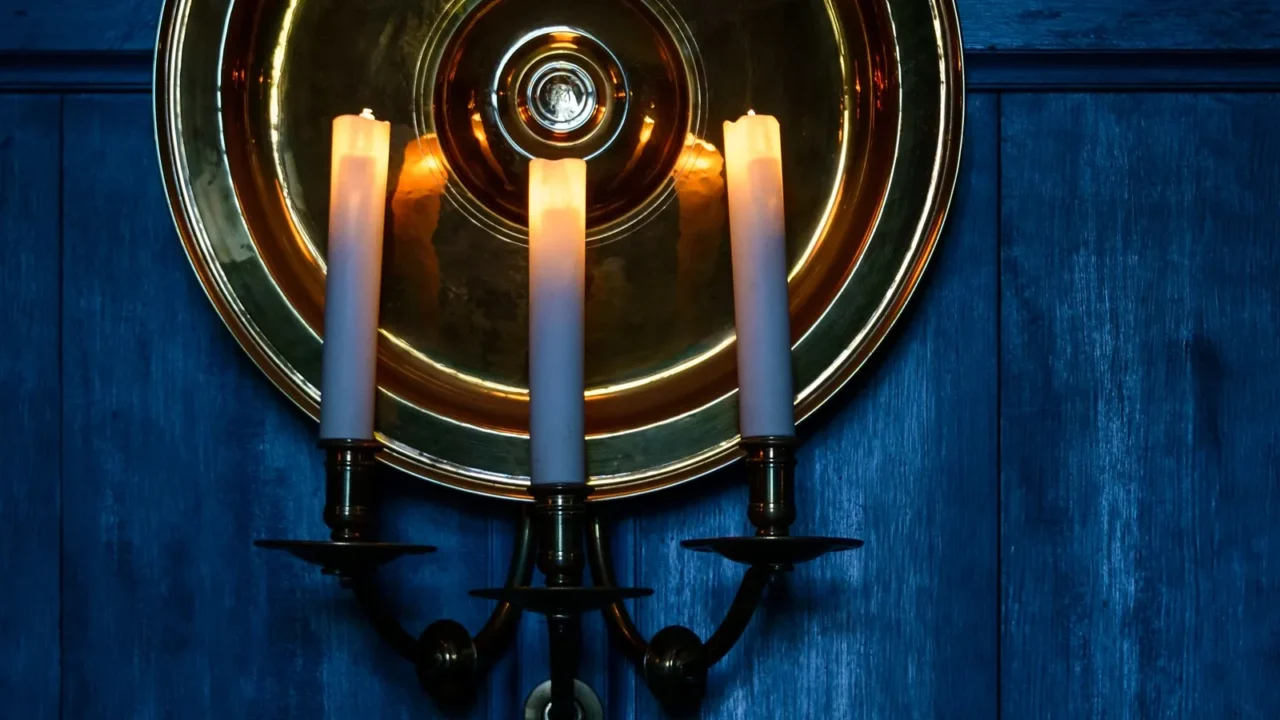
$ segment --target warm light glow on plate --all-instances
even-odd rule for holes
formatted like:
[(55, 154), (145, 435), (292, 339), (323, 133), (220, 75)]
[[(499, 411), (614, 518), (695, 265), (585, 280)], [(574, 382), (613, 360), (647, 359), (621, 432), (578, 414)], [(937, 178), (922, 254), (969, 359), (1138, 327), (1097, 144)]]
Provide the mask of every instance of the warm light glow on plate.
[(910, 296), (938, 237), (956, 177), (963, 112), (963, 78), (958, 28), (952, 0), (826, 0), (816, 5), (750, 3), (726, 8), (697, 0), (464, 0), (436, 5), (288, 0), (276, 3), (167, 0), (160, 34), (155, 102), (166, 185), (192, 265), (218, 311), (247, 352), (291, 400), (313, 415), (317, 408), (327, 226), (330, 124), (335, 116), (369, 109), (392, 126), (380, 323), (378, 431), (388, 444), (387, 461), (417, 475), (469, 491), (516, 498), (527, 479), (528, 228), (525, 214), (528, 157), (589, 157), (586, 259), (586, 399), (589, 467), (602, 499), (647, 492), (695, 477), (732, 461), (737, 428), (732, 293), (720, 123), (751, 110), (780, 119), (798, 417), (805, 418), (843, 386), (882, 340)]

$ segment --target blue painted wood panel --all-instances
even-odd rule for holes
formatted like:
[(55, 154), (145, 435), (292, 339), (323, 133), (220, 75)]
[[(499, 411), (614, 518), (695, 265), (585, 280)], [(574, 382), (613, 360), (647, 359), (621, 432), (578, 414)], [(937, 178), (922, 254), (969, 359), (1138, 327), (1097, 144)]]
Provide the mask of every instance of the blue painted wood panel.
[[(981, 0), (957, 0), (966, 46), (972, 50), (1046, 50), (1069, 51), (1096, 50), (1280, 50), (1280, 7), (1272, 0)], [(153, 47), (162, 1), (153, 0), (0, 0), (0, 52), (150, 51)]]
[(1280, 50), (1280, 4), (1266, 0), (957, 0), (966, 46), (970, 50), (1097, 51), (1140, 51), (1163, 50), (1195, 51), (1214, 50)]
[(6, 532), (0, 547), (0, 572), (12, 585), (0, 598), (0, 716), (40, 719), (59, 717), (59, 611), (60, 605), (59, 538), (61, 462), (59, 357), (59, 189), (60, 98), (54, 97), (0, 96), (0, 331), (4, 350), (0, 352), (0, 436), (4, 437), (6, 472), (0, 487), (0, 525)]
[[(155, 169), (149, 98), (134, 96), (67, 97), (64, 170), (63, 345), (65, 501), (63, 505), (63, 697), (66, 718), (231, 717), (305, 718), (420, 717), (431, 707), (417, 689), (412, 669), (382, 645), (350, 599), (328, 578), (285, 557), (254, 550), (249, 543), (260, 537), (321, 538), (321, 478), (313, 424), (286, 403), (240, 352), (199, 291), (175, 235)], [(496, 508), (389, 474), (385, 485), (397, 500), (387, 519), (387, 537), (439, 544), (441, 555), (392, 565), (386, 586), (414, 633), (445, 612), (477, 628), (487, 608), (466, 598), (466, 589), (494, 583), (491, 568), (504, 560), (510, 533)], [(495, 708), (510, 694), (500, 673)]]
[[(1280, 299), (1279, 198), (1280, 4), (1266, 0), (960, 0), (972, 76), (983, 89), (1035, 89), (1037, 94), (971, 95), (963, 178), (947, 235), (901, 325), (858, 380), (805, 432), (798, 532), (861, 535), (866, 548), (800, 569), (771, 596), (742, 643), (713, 673), (705, 717), (1027, 718), (1280, 717), (1280, 534), (1273, 519), (1280, 506)], [(17, 470), (0, 486), (1, 570), (23, 588), (0, 601), (0, 716), (30, 718), (272, 717), (279, 718), (434, 717), (409, 668), (380, 642), (349, 598), (326, 578), (249, 546), (256, 537), (321, 537), (319, 461), (312, 424), (291, 408), (238, 350), (197, 288), (169, 220), (155, 166), (146, 83), (159, 0), (0, 0), (0, 329), (0, 423)], [(739, 568), (677, 549), (681, 538), (744, 532), (743, 492), (734, 470), (643, 502), (610, 506), (620, 581), (659, 590), (632, 610), (647, 633), (674, 622), (708, 633), (735, 592)], [(384, 587), (413, 632), (444, 615), (478, 628), (489, 608), (464, 593), (503, 581), (513, 510), (387, 473), (387, 537), (441, 545), (440, 554), (390, 566)], [(547, 677), (543, 623), (526, 617), (517, 649), (497, 666), (470, 717), (518, 718), (526, 692)], [(654, 701), (590, 619), (582, 675), (602, 695), (611, 718), (656, 718)], [(135, 93), (80, 96), (59, 97), (3, 94), (18, 89)], [(1199, 93), (1225, 87), (1268, 91), (1241, 95)]]
[[(798, 466), (796, 533), (862, 537), (868, 544), (858, 551), (833, 555), (801, 568), (769, 591), (768, 601), (739, 646), (713, 671), (705, 715), (720, 718), (991, 718), (996, 712), (997, 596), (997, 448), (996, 343), (997, 313), (996, 98), (988, 94), (970, 97), (965, 156), (956, 209), (921, 290), (887, 345), (822, 418), (813, 423)], [(740, 568), (718, 558), (680, 550), (678, 540), (747, 533), (745, 489), (732, 468), (704, 486), (657, 499), (638, 524), (637, 582), (658, 589), (655, 599), (635, 601), (637, 622), (649, 634), (668, 624), (686, 624), (705, 638), (720, 620), (736, 589)], [(634, 714), (614, 717), (655, 718), (658, 709), (646, 690), (640, 694)]]
[(1001, 359), (1003, 711), (1012, 718), (1280, 717), (1280, 420), (1280, 243), (1279, 99), (1274, 95), (1006, 95), (1002, 116), (1002, 318)]
[(0, 50), (50, 52), (152, 50), (163, 0), (0, 0)]

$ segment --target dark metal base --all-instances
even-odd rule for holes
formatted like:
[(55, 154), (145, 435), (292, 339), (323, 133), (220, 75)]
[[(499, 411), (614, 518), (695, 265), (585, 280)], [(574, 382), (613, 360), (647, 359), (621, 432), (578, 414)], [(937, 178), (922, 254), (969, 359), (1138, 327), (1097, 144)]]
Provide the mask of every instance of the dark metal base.
[(599, 610), (621, 600), (651, 596), (655, 591), (647, 588), (562, 587), (514, 587), (510, 588), (482, 589), (470, 591), (471, 596), (487, 599), (505, 601), (518, 608), (543, 615), (576, 615)]
[(679, 626), (669, 626), (656, 633), (650, 641), (643, 661), (642, 670), (646, 683), (655, 697), (669, 713), (679, 716), (695, 713), (705, 696), (708, 670), (704, 657), (704, 646), (697, 634), (687, 628)]
[(849, 538), (771, 536), (743, 536), (682, 541), (681, 546), (695, 551), (716, 553), (729, 560), (753, 566), (762, 566), (777, 569), (786, 569), (798, 564), (809, 562), (830, 552), (856, 549), (865, 544), (861, 540)]
[(306, 562), (321, 567), (324, 573), (344, 577), (351, 577), (369, 573), (379, 567), (406, 555), (420, 555), (433, 552), (437, 549), (431, 546), (395, 543), (285, 540), (258, 540), (253, 544), (260, 548), (285, 551)]
[(470, 632), (458, 622), (451, 620), (441, 620), (432, 624), (423, 632), (418, 641), (418, 658), (416, 672), (421, 686), (442, 708), (453, 710), (464, 708), (472, 702), (478, 691), (479, 655)]
[[(573, 685), (576, 717), (580, 720), (604, 720), (604, 710), (599, 697), (591, 687), (581, 680), (575, 679)], [(552, 682), (548, 680), (535, 688), (525, 701), (523, 718), (528, 719), (543, 720), (551, 717)]]

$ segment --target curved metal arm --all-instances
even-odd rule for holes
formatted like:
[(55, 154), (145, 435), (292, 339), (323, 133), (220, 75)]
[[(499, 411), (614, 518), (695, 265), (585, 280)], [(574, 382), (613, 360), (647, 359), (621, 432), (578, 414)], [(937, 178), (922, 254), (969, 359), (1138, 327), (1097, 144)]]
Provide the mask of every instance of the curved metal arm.
[[(475, 647), (481, 658), (492, 659), (501, 654), (511, 642), (518, 627), (521, 611), (509, 602), (501, 601), (492, 612), (490, 618), (474, 638)], [(521, 513), (505, 585), (507, 587), (519, 587), (528, 586), (532, 580), (534, 547), (532, 520), (526, 508)]]
[[(354, 580), (351, 586), (355, 596), (371, 620), (380, 636), (400, 655), (411, 662), (418, 662), (422, 656), (418, 641), (388, 610), (370, 574)], [(491, 659), (502, 653), (511, 640), (519, 624), (520, 610), (508, 602), (502, 601), (496, 606), (486, 623), (473, 639), (477, 654), (482, 658)], [(532, 523), (527, 512), (522, 512), (518, 527), (506, 581), (508, 587), (525, 586), (531, 581), (533, 566)]]
[(378, 591), (371, 575), (366, 575), (353, 579), (350, 585), (354, 595), (384, 641), (403, 658), (416, 664), (421, 656), (417, 639), (404, 628), (400, 621), (389, 612)]
[[(603, 609), (602, 613), (609, 628), (619, 643), (624, 654), (633, 662), (642, 664), (648, 649), (648, 643), (635, 625), (622, 602), (616, 602)], [(601, 587), (618, 587), (612, 570), (611, 559), (606, 538), (601, 520), (598, 515), (591, 515), (587, 536), (587, 551), (591, 574), (594, 584)]]
[[(508, 647), (517, 629), (521, 611), (509, 602), (499, 602), (481, 630), (473, 637), (465, 627), (453, 620), (440, 620), (433, 623), (418, 637), (412, 636), (388, 610), (370, 574), (364, 574), (348, 583), (381, 637), (401, 656), (415, 665), (420, 685), (439, 705), (446, 708), (467, 706), (474, 698), (483, 669)], [(508, 587), (526, 586), (530, 582), (533, 568), (532, 522), (527, 512), (522, 511), (506, 581)]]
[(725, 617), (715, 631), (705, 642), (700, 660), (704, 668), (709, 668), (721, 660), (732, 648), (741, 637), (751, 620), (772, 575), (771, 571), (762, 567), (752, 566), (745, 572), (738, 591)]
[[(745, 573), (737, 593), (723, 620), (696, 654), (696, 665), (686, 665), (686, 671), (704, 671), (723, 659), (741, 637), (760, 602), (772, 574), (771, 570), (761, 567), (751, 567)], [(622, 603), (618, 602), (606, 607), (603, 612), (606, 623), (628, 657), (638, 664), (643, 664), (649, 654), (650, 646), (636, 626)], [(616, 587), (616, 581), (613, 574), (608, 546), (602, 522), (598, 516), (592, 516), (588, 536), (589, 563), (595, 584), (604, 587)]]

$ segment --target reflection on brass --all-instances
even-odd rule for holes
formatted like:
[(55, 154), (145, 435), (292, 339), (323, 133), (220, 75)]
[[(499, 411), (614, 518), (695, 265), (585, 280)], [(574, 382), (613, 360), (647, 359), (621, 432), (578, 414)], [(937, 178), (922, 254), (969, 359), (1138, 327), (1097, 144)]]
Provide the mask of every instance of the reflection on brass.
[[(728, 252), (727, 199), (725, 195), (724, 158), (714, 145), (690, 135), (678, 160), (674, 183), (679, 211), (675, 304), (677, 308), (698, 307), (715, 280), (713, 270), (722, 264), (716, 255)], [(695, 315), (682, 313), (674, 319), (675, 335), (696, 341), (697, 328)]]
[[(643, 0), (607, 0), (585, 3), (575, 0), (487, 0), (457, 18), (446, 17), (439, 50), (425, 53), (420, 70), (420, 123), (440, 135), (445, 156), (467, 200), (511, 223), (525, 222), (525, 166), (529, 158), (585, 157), (590, 163), (588, 223), (600, 227), (640, 210), (659, 193), (691, 124), (699, 64), (686, 61), (681, 51), (681, 27), (664, 23), (660, 12)], [(488, 147), (479, 147), (472, 141), (484, 134)], [(475, 130), (474, 115), (479, 113), (482, 133)]]
[[(645, 155), (645, 150), (652, 135), (656, 123), (652, 118), (645, 116), (639, 129), (638, 137), (630, 158), (618, 177), (614, 179), (610, 189), (625, 179)], [(678, 157), (677, 168), (680, 161)]]
[(806, 417), (847, 381), (881, 341), (916, 285), (940, 231), (955, 180), (964, 110), (960, 40), (951, 0), (800, 0), (796, 2), (661, 0), (429, 0), (423, 3), (333, 0), (166, 0), (157, 67), (157, 126), (167, 188), (183, 242), (214, 305), (248, 353), (289, 397), (312, 415), (317, 411), (331, 118), (368, 107), (393, 125), (379, 359), (378, 431), (389, 446), (386, 461), (431, 480), (487, 495), (518, 497), (527, 478), (527, 258), (523, 222), (527, 156), (589, 157), (587, 344), (588, 452), (596, 500), (668, 487), (724, 465), (736, 455), (736, 407), (729, 238), (724, 192), (721, 122), (753, 109), (778, 116), (782, 126), (798, 417)]
[(484, 125), (482, 115), (475, 111), (471, 116), (471, 123), (472, 133), (477, 143), (476, 147), (488, 166), (494, 171), (494, 176), (504, 189), (512, 190), (516, 187), (507, 177), (503, 169), (491, 151)]
[(383, 304), (404, 303), (398, 312), (407, 315), (417, 314), (419, 327), (432, 339), (438, 341), (441, 314), (439, 298), (441, 286), (440, 268), (435, 246), (435, 235), (439, 225), (441, 205), (448, 177), (436, 136), (429, 135), (421, 138), (411, 138), (403, 147), (403, 158), (398, 175), (390, 186), (389, 242), (384, 246), (384, 278), (390, 278), (385, 285), (411, 293), (408, 297), (384, 297)]

